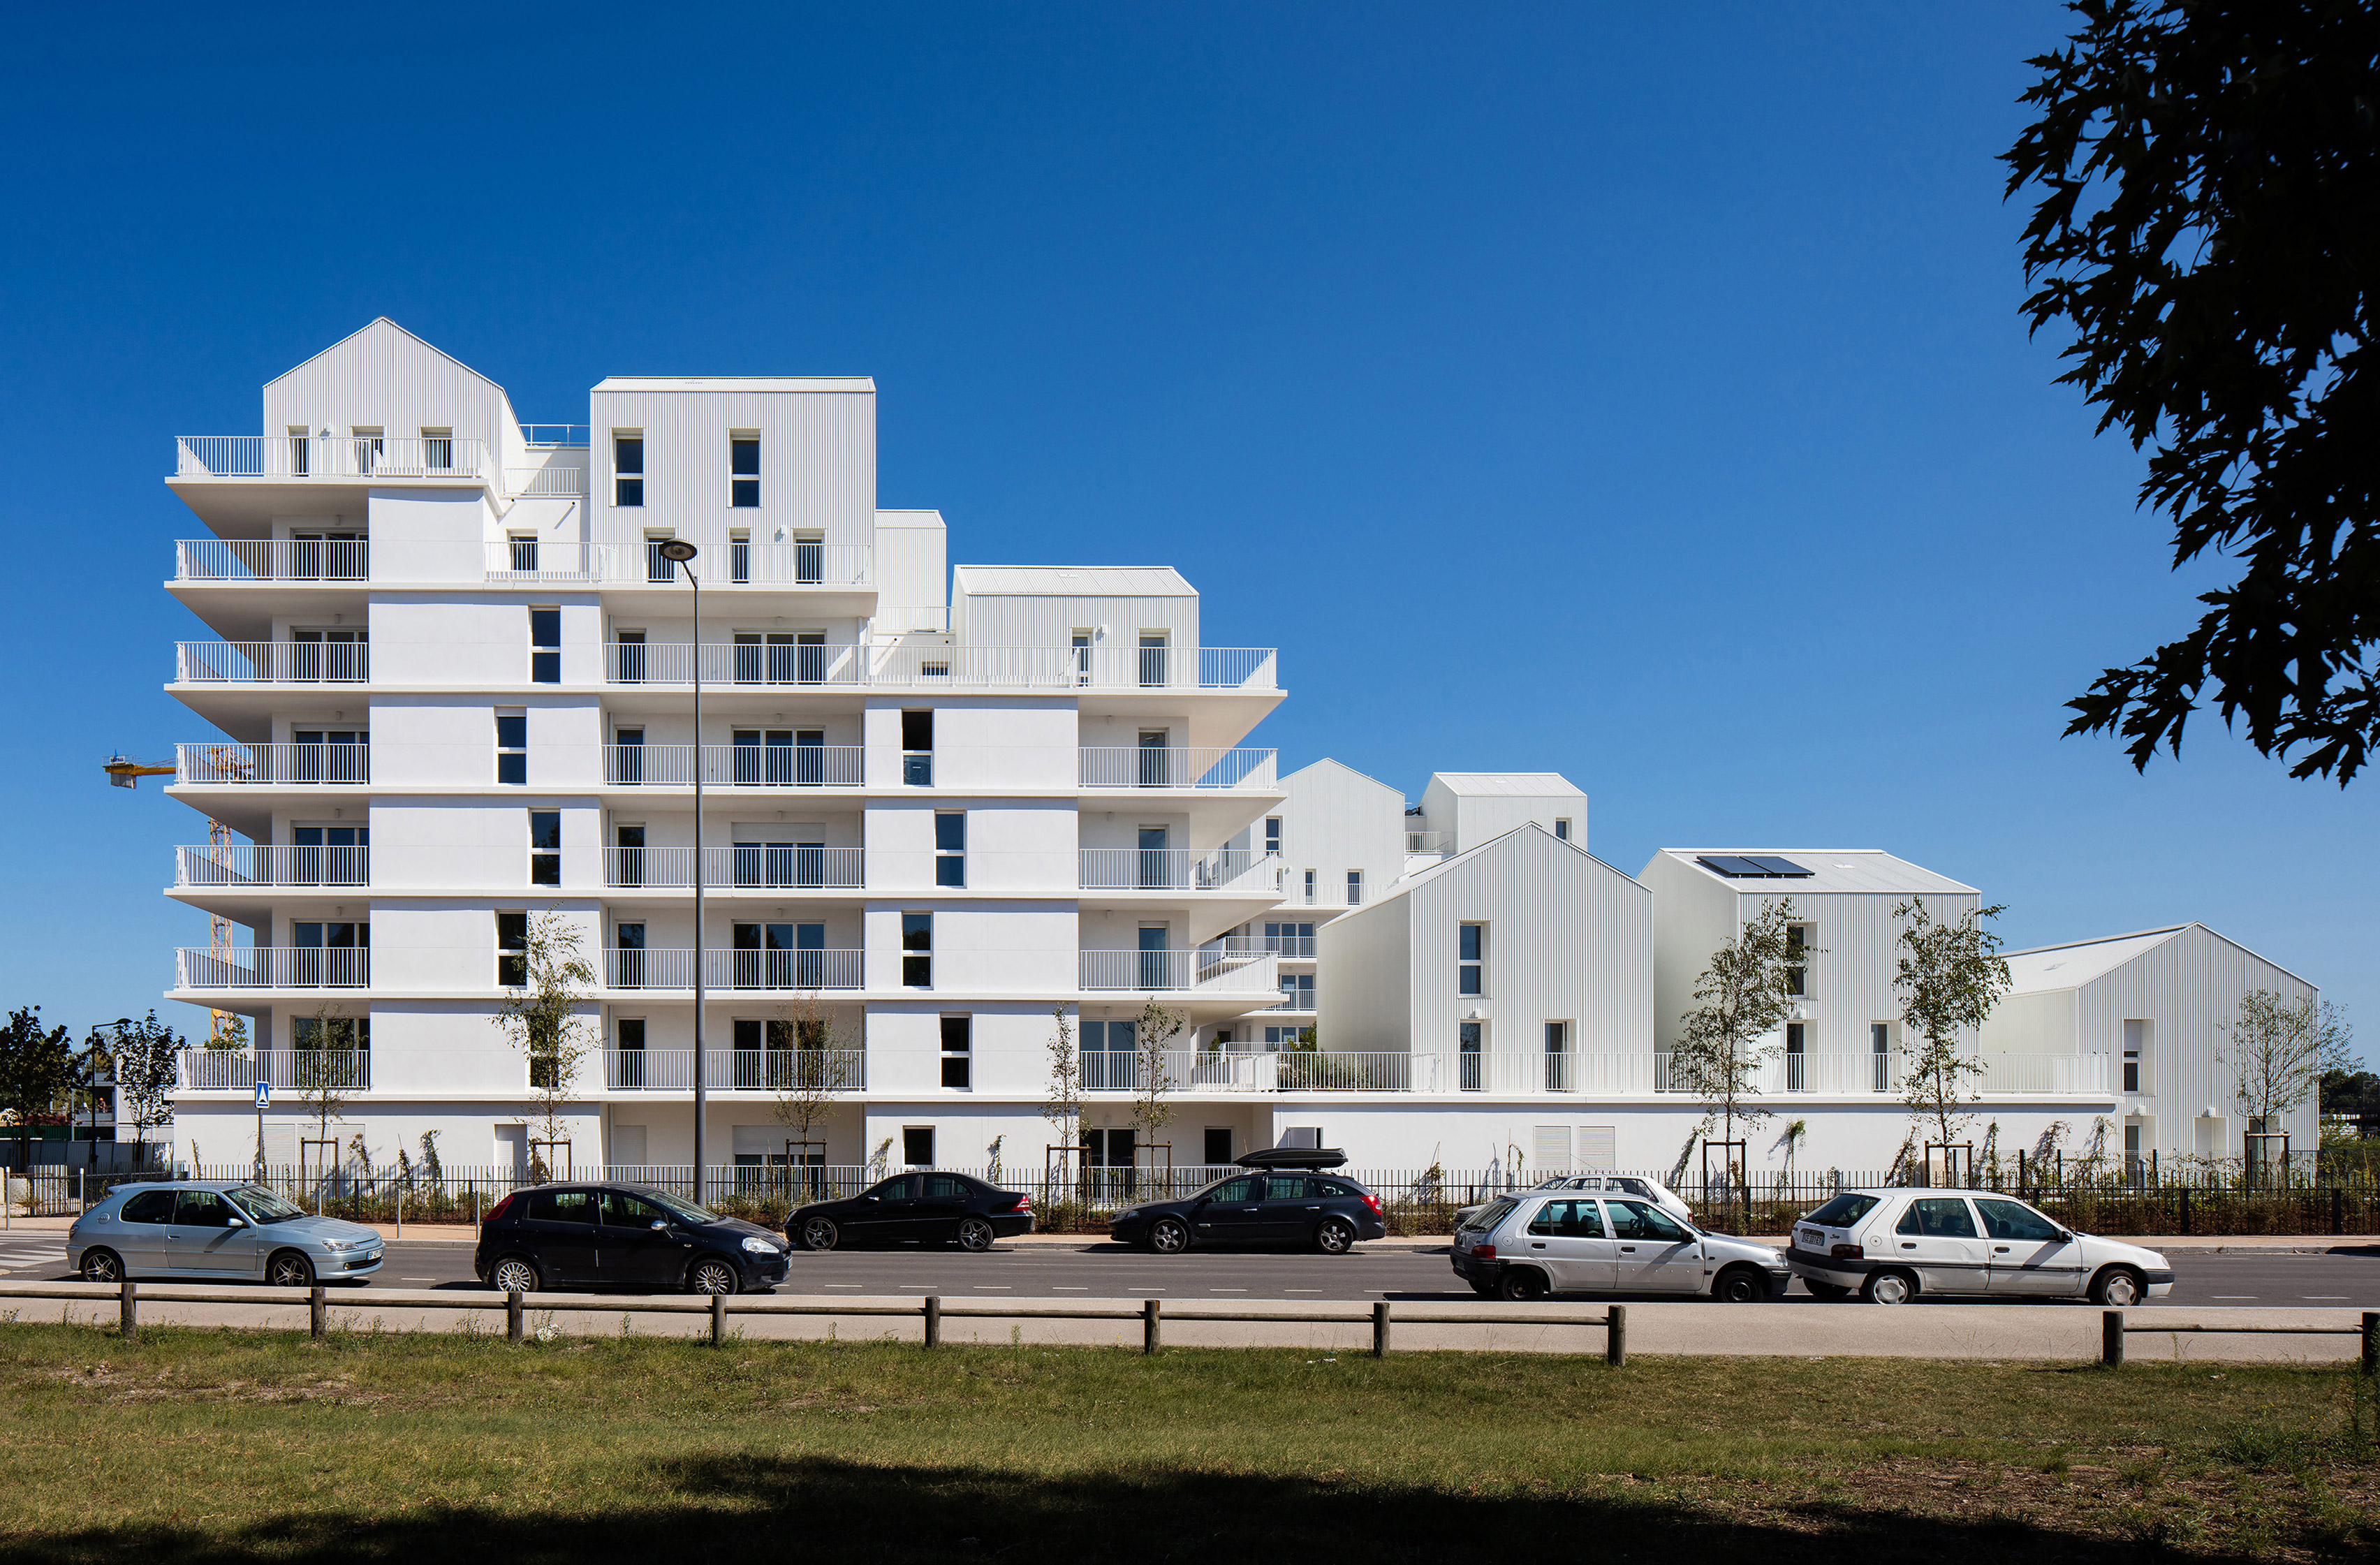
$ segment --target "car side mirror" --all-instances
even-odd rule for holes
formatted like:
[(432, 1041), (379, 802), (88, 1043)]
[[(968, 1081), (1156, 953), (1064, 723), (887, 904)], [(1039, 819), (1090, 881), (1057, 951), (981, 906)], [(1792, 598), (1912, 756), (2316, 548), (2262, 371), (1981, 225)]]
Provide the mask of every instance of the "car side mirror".
[(226, 1222), (226, 1227), (235, 1229), (246, 1226), (245, 1220), (237, 1217), (230, 1217)]
[(664, 1219), (654, 1219), (650, 1225), (652, 1230), (658, 1231), (666, 1231), (668, 1224)]

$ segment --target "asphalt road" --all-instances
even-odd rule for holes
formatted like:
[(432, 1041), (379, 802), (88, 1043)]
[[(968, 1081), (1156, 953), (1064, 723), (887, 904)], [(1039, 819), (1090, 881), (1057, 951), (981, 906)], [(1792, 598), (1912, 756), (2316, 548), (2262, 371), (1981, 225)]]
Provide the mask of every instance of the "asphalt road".
[[(795, 1252), (787, 1292), (806, 1293), (995, 1295), (1250, 1300), (1469, 1299), (1443, 1254), (1365, 1250), (1337, 1257), (1297, 1252), (1199, 1252), (1168, 1258), (1115, 1246), (1006, 1246), (978, 1256), (950, 1250)], [(2163, 1303), (2251, 1307), (2380, 1307), (2380, 1245), (2352, 1255), (2175, 1254), (2176, 1289)], [(378, 1283), (395, 1288), (476, 1287), (468, 1244), (410, 1241), (389, 1245)], [(0, 1277), (26, 1280), (67, 1278), (60, 1235), (42, 1233), (0, 1236)], [(1797, 1283), (1791, 1297), (1806, 1298)]]

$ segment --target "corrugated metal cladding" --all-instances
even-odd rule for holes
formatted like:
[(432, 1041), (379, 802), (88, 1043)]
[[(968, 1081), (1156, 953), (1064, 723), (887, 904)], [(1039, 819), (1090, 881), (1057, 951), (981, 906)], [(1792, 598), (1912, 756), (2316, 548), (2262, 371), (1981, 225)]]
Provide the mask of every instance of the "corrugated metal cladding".
[(492, 456), (504, 449), (504, 433), (514, 426), (512, 413), (503, 388), (382, 317), (270, 382), (262, 390), (262, 434), (281, 435), (298, 425), (318, 435), (327, 425), (334, 434), (346, 434), (358, 426), (380, 429), (386, 438), (419, 439), (424, 428), (450, 430), (456, 438), (483, 440)]
[(1667, 855), (1656, 853), (1640, 872), (1639, 880), (1653, 891), (1656, 909), (1655, 973), (1656, 1035), (1664, 1045), (1674, 1044), (1682, 1030), (1682, 1017), (1691, 1005), (1693, 987), (1707, 965), (1709, 956), (1735, 936), (1738, 896), (1724, 884)]
[[(593, 446), (591, 509), (598, 542), (638, 541), (649, 528), (667, 528), (698, 543), (724, 543), (731, 529), (747, 529), (754, 543), (789, 543), (796, 534), (822, 537), (828, 545), (867, 545), (875, 540), (876, 411), (873, 391), (605, 390), (600, 387), (590, 396)], [(730, 507), (730, 432), (757, 430), (760, 440), (759, 506)], [(616, 507), (613, 437), (622, 431), (642, 431), (645, 502), (641, 507)]]
[[(1402, 793), (1336, 761), (1324, 758), (1282, 780), (1286, 797), (1281, 808), (1286, 903), (1279, 914), (1295, 918), (1303, 907), (1303, 872), (1309, 867), (1316, 871), (1318, 907), (1327, 911), (1345, 906), (1349, 869), (1362, 870), (1366, 899), (1381, 897), (1402, 874), (1403, 859), (1403, 798)], [(1262, 851), (1262, 820), (1250, 831), (1251, 846)]]
[[(1133, 649), (1143, 632), (1164, 632), (1170, 647), (1189, 649), (1199, 647), (1199, 601), (1196, 596), (1123, 597), (982, 594), (970, 590), (967, 566), (954, 574), (952, 629), (961, 645), (1008, 648), (1066, 648), (1076, 630), (1094, 631), (1096, 648)], [(1178, 683), (1196, 678), (1196, 666), (1169, 671), (1169, 678)]]
[[(1905, 899), (1900, 894), (1803, 892), (1789, 889), (1795, 883), (1768, 881), (1758, 894), (1746, 892), (1740, 895), (1739, 920), (1749, 924), (1769, 902), (1791, 902), (1793, 921), (1815, 926), (1811, 939), (1818, 949), (1811, 963), (1802, 1018), (1813, 1029), (1804, 1045), (1813, 1053), (1862, 1053), (1870, 1050), (1872, 1023), (1897, 1023), (1904, 1004), (1896, 986), (1903, 923), (1893, 912)], [(1981, 904), (1977, 893), (1925, 894), (1922, 900), (1929, 916), (1938, 921), (1954, 920)]]
[(2173, 927), (2104, 940), (2006, 953), (2013, 994), (2046, 989), (2071, 990), (2175, 936), (2184, 926)]
[(1196, 589), (1171, 566), (1011, 566), (962, 564), (957, 569), (959, 590), (988, 596), (1022, 595), (1110, 598), (1196, 597)]
[(1443, 785), (1447, 791), (1460, 796), (1483, 796), (1529, 797), (1572, 795), (1583, 800), (1586, 795), (1561, 774), (1553, 772), (1434, 772), (1432, 782)]
[(947, 607), (946, 527), (939, 512), (926, 510), (896, 511), (879, 510), (876, 518), (876, 571), (880, 609), (942, 609)]
[[(1662, 851), (1697, 874), (1743, 892), (1793, 888), (1808, 892), (1831, 891), (1906, 894), (1973, 893), (1974, 889), (1884, 852), (1873, 850), (1810, 850), (1767, 848), (1704, 848)], [(1755, 855), (1785, 857), (1811, 873), (1807, 878), (1775, 882), (1721, 877), (1695, 862), (1700, 855)]]
[[(1318, 1037), (1324, 1047), (1336, 1051), (1401, 1051), (1435, 1046), (1414, 1039), (1412, 912), (1408, 899), (1400, 895), (1319, 925), (1317, 931), (1316, 1003)], [(1283, 916), (1295, 914), (1294, 899), (1281, 910)]]

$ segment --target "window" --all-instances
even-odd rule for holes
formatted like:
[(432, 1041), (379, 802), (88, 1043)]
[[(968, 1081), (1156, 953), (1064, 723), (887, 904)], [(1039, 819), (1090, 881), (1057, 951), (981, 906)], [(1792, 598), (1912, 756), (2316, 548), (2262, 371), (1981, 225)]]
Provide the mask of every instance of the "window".
[(616, 958), (612, 981), (615, 988), (641, 988), (645, 978), (646, 926), (641, 922), (622, 922), (615, 926)]
[(1569, 1051), (1571, 1026), (1568, 1021), (1549, 1021), (1544, 1024), (1544, 1044), (1546, 1089), (1549, 1091), (1566, 1091), (1571, 1089), (1569, 1079)]
[(615, 431), (613, 438), (614, 504), (619, 507), (641, 507), (644, 503), (644, 443), (640, 431), (632, 433)]
[(1790, 1091), (1806, 1090), (1804, 1069), (1807, 1036), (1807, 1024), (1793, 1021), (1785, 1025), (1785, 1051), (1786, 1088)]
[(941, 1058), (941, 1085), (946, 1088), (967, 1090), (971, 1085), (971, 1017), (965, 1015), (946, 1015), (940, 1018)]
[(559, 684), (561, 677), (561, 654), (560, 611), (556, 608), (531, 608), (529, 612), (531, 655), (531, 682)]
[(1087, 629), (1075, 629), (1071, 636), (1071, 645), (1075, 670), (1076, 683), (1081, 685), (1087, 685), (1091, 681), (1093, 633)]
[(2048, 1243), (2063, 1240), (2063, 1231), (2058, 1225), (2029, 1207), (2010, 1200), (1977, 1197), (1976, 1204), (1981, 1212), (1985, 1228), (1990, 1239), (2018, 1242)]
[(561, 815), (558, 810), (530, 810), (528, 814), (530, 852), (529, 860), (529, 884), (557, 887), (561, 884)]
[(661, 552), (661, 546), (674, 540), (674, 535), (671, 530), (648, 530), (645, 535), (645, 549), (648, 582), (655, 584), (674, 584), (677, 577), (677, 564)]
[(1877, 1022), (1871, 1024), (1871, 1044), (1873, 1062), (1872, 1090), (1879, 1092), (1890, 1090), (1892, 1080), (1890, 1023)]
[(965, 865), (966, 819), (965, 811), (941, 811), (935, 814), (936, 884), (941, 887), (964, 888), (966, 884)]
[(507, 535), (510, 570), (515, 573), (531, 574), (539, 570), (539, 545), (535, 532), (515, 532)]
[(1282, 847), (1282, 822), (1280, 817), (1269, 817), (1264, 823), (1264, 852), (1269, 855), (1279, 855)]
[(1593, 1200), (1557, 1200), (1545, 1203), (1528, 1224), (1527, 1231), (1538, 1237), (1605, 1238), (1599, 1203)]
[(505, 785), (527, 785), (527, 722), (525, 713), (500, 713), (495, 714), (496, 744), (496, 782)]
[(1459, 926), (1458, 940), (1458, 994), (1464, 996), (1478, 996), (1486, 994), (1484, 977), (1484, 948), (1486, 925), (1481, 923), (1465, 923)]
[(1139, 637), (1139, 684), (1146, 687), (1165, 685), (1168, 682), (1168, 635), (1163, 632), (1142, 631)]
[(932, 983), (933, 918), (931, 913), (903, 913), (902, 917), (902, 985), (910, 988), (930, 988)]
[(1482, 1088), (1484, 1045), (1484, 1026), (1480, 1022), (1466, 1021), (1458, 1024), (1459, 1070), (1459, 1088), (1465, 1091), (1478, 1091)]
[(170, 1190), (145, 1191), (129, 1197), (119, 1210), (118, 1219), (127, 1222), (164, 1225), (171, 1221), (176, 1192)]
[[(1133, 1168), (1136, 1159), (1136, 1131), (1131, 1128), (1116, 1129), (1086, 1128), (1083, 1133), (1084, 1162), (1087, 1167)], [(1257, 1182), (1253, 1177), (1232, 1182), (1245, 1192), (1236, 1197), (1217, 1192), (1217, 1199), (1253, 1200)]]
[(382, 427), (351, 426), (355, 465), (353, 472), (359, 476), (371, 474), (379, 470), (384, 453), (384, 432)]
[(1279, 990), (1282, 998), (1274, 1010), (1309, 1012), (1315, 1010), (1315, 974), (1278, 974)]
[(1805, 997), (1809, 994), (1807, 958), (1815, 949), (1815, 925), (1794, 924), (1786, 928), (1786, 964), (1787, 993), (1796, 997)]
[(332, 1017), (320, 1019), (302, 1017), (294, 1019), (292, 1025), (292, 1047), (299, 1050), (367, 1051), (370, 1047), (370, 1018)]
[(912, 1167), (931, 1167), (935, 1161), (935, 1132), (932, 1126), (906, 1126), (902, 1130), (904, 1162)]
[(1304, 871), (1303, 882), (1304, 904), (1310, 906), (1315, 905), (1317, 901), (1317, 871), (1311, 868)]
[(824, 540), (822, 533), (795, 534), (793, 540), (795, 573), (795, 580), (797, 585), (818, 585), (823, 581), (823, 561)]
[(310, 442), (307, 426), (286, 426), (285, 430), (288, 446), (290, 476), (306, 477), (310, 474)]
[(2122, 1091), (2136, 1095), (2144, 1091), (2144, 1074), (2151, 1025), (2146, 1019), (2127, 1019), (2124, 1023), (2123, 1070)]
[(1209, 1168), (1229, 1165), (1232, 1160), (1232, 1132), (1230, 1126), (1217, 1127), (1205, 1127), (1203, 1134), (1203, 1160)]
[(901, 714), (901, 737), (903, 753), (903, 781), (905, 785), (931, 786), (933, 782), (934, 713), (929, 710), (904, 710)]
[(759, 503), (760, 445), (758, 431), (731, 431), (729, 442), (730, 455), (730, 506), (736, 508), (759, 507)]
[(1556, 818), (1554, 823), (1554, 833), (1558, 840), (1567, 842), (1572, 840), (1572, 823), (1571, 818)]
[(1613, 1238), (1621, 1240), (1681, 1242), (1690, 1237), (1675, 1220), (1658, 1208), (1633, 1202), (1609, 1201), (1605, 1204)]
[(729, 533), (730, 573), (732, 583), (747, 585), (750, 581), (750, 545), (748, 529), (735, 529)]
[(453, 469), (453, 431), (451, 427), (435, 429), (425, 427), (421, 429), (424, 469), (433, 471), (447, 471)]
[(1966, 1200), (1955, 1197), (1914, 1198), (1895, 1226), (1899, 1234), (1917, 1237), (1970, 1238), (1979, 1237)]
[(499, 912), (495, 914), (497, 954), (495, 982), (499, 987), (516, 988), (525, 986), (527, 979), (526, 952), (528, 915), (524, 912)]
[(1363, 900), (1363, 889), (1364, 874), (1360, 869), (1351, 869), (1346, 872), (1346, 904), (1351, 907), (1361, 905)]

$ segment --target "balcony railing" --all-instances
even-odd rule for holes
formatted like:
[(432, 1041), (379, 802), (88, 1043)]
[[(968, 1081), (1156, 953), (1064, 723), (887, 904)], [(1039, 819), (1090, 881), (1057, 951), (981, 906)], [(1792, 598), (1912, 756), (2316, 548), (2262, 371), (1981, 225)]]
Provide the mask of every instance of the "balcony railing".
[(183, 948), (176, 951), (176, 988), (197, 989), (359, 988), (369, 985), (369, 949), (313, 947), (236, 947), (220, 953), (205, 949)]
[(589, 471), (585, 467), (554, 464), (533, 467), (507, 467), (504, 474), (504, 489), (512, 498), (586, 498), (589, 493)]
[(1275, 750), (1150, 746), (1083, 747), (1079, 752), (1080, 786), (1099, 789), (1148, 788), (1230, 789), (1243, 787), (1269, 790), (1276, 784)]
[(1313, 1013), (1316, 1009), (1315, 989), (1309, 985), (1299, 989), (1280, 989), (1281, 999), (1277, 1004), (1265, 1008), (1269, 1012)]
[(300, 1091), (320, 1086), (339, 1089), (365, 1090), (370, 1087), (370, 1050), (363, 1049), (283, 1049), (250, 1054), (196, 1049), (182, 1050), (180, 1059), (182, 1086), (190, 1090), (251, 1090), (259, 1085)]
[(410, 479), (442, 479), (480, 478), (488, 468), (485, 442), (473, 438), (366, 435), (180, 436), (176, 438), (176, 478), (274, 479), (319, 481)]
[(370, 849), (366, 846), (252, 844), (212, 844), (176, 846), (176, 886), (185, 887), (257, 888), (318, 886), (362, 886), (368, 884)]
[(185, 540), (176, 541), (176, 580), (183, 581), (236, 582), (284, 582), (364, 581), (368, 578), (369, 552), (366, 539), (324, 539), (276, 540)]
[[(702, 850), (705, 885), (712, 890), (774, 889), (854, 890), (863, 887), (863, 848), (772, 844), (740, 844)], [(604, 848), (606, 885), (613, 888), (680, 889), (693, 886), (696, 850), (687, 847)]]
[(187, 745), (177, 746), (177, 783), (351, 784), (370, 782), (368, 744), (310, 744), (234, 745)]
[(1232, 957), (1212, 949), (1184, 951), (1085, 951), (1080, 952), (1080, 987), (1086, 990), (1175, 991), (1257, 998), (1276, 990), (1277, 977), (1271, 959), (1261, 957)]
[[(868, 684), (867, 649), (850, 644), (796, 643), (789, 637), (776, 643), (704, 643), (700, 649), (701, 676), (707, 686), (736, 685), (857, 686)], [(689, 684), (694, 676), (695, 649), (689, 643), (612, 643), (605, 644), (605, 680), (613, 684)]]
[(873, 683), (924, 686), (1109, 690), (1145, 689), (1277, 690), (1276, 654), (1273, 649), (1179, 648), (1005, 648), (903, 642), (882, 650), (873, 671)]
[(609, 546), (576, 541), (524, 538), (487, 543), (485, 578), (491, 584), (536, 585), (600, 585), (609, 577), (617, 551)]
[(361, 683), (369, 679), (369, 646), (361, 641), (287, 640), (284, 641), (176, 642), (176, 679), (183, 683)]
[[(1171, 1090), (1205, 1093), (1268, 1093), (1310, 1091), (1429, 1092), (1439, 1090), (1440, 1056), (1398, 1052), (1325, 1053), (1296, 1051), (1249, 1053), (1223, 1051), (1168, 1051), (1164, 1056), (1165, 1077)], [(1081, 1056), (1084, 1090), (1097, 1092), (1137, 1092), (1145, 1087), (1146, 1063), (1134, 1052), (1087, 1050)]]
[(1118, 848), (1080, 850), (1081, 890), (1112, 890), (1229, 892), (1257, 894), (1271, 891), (1271, 855), (1232, 849), (1201, 855), (1189, 850)]
[(358, 784), (370, 782), (370, 748), (368, 744), (184, 745), (176, 746), (176, 783)]
[[(685, 578), (653, 544), (605, 544), (519, 538), (488, 543), (486, 576), (490, 582), (683, 586)], [(782, 545), (740, 545), (704, 543), (696, 567), (705, 588), (848, 588), (867, 585), (872, 567), (872, 546), (799, 543)]]
[[(863, 1090), (867, 1085), (865, 1049), (707, 1049), (706, 1086), (723, 1089), (781, 1092)], [(693, 1049), (607, 1049), (603, 1053), (604, 1086), (613, 1091), (691, 1091)]]
[(1222, 943), (1225, 954), (1235, 956), (1270, 954), (1288, 959), (1309, 960), (1315, 957), (1316, 936), (1269, 936), (1241, 937), (1227, 937)]
[(1447, 833), (1424, 831), (1406, 831), (1405, 835), (1405, 852), (1409, 854), (1435, 854), (1443, 855), (1450, 851), (1451, 843)]
[[(863, 952), (855, 949), (756, 950), (707, 947), (702, 953), (705, 988), (714, 990), (750, 989), (856, 989), (863, 987)], [(692, 989), (695, 954), (690, 949), (610, 949), (604, 952), (604, 981), (609, 988), (628, 989)]]
[[(705, 785), (768, 787), (857, 787), (863, 782), (865, 749), (858, 746), (735, 745), (699, 746)], [(606, 783), (623, 786), (691, 786), (698, 746), (683, 745), (613, 745), (604, 746)]]

